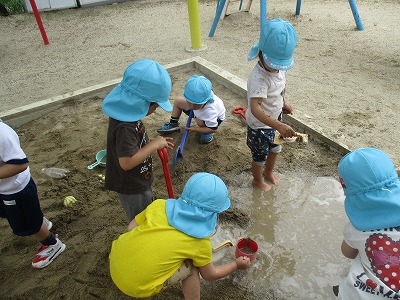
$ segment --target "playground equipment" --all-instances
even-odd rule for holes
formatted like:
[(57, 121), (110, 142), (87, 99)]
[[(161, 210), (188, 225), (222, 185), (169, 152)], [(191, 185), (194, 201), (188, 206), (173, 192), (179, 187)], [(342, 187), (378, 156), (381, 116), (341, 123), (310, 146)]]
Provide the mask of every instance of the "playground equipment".
[(188, 7), (189, 23), (190, 27), (191, 43), (191, 48), (187, 47), (186, 50), (190, 52), (195, 51), (203, 50), (207, 48), (206, 47), (202, 45), (201, 39), (200, 24), (199, 12), (198, 5), (198, 0), (189, 0), (187, 1)]
[[(242, 9), (243, 1), (244, 0), (240, 0), (239, 8), (238, 12), (248, 12), (250, 9), (252, 2), (252, 0), (248, 0), (247, 4), (245, 9)], [(222, 9), (222, 13), (220, 17), (221, 20), (225, 18), (226, 15), (227, 17), (227, 12), (230, 1), (229, 0), (225, 2)]]
[[(216, 14), (212, 25), (209, 33), (209, 37), (213, 37), (217, 26), (220, 19), (223, 19), (226, 15), (226, 13), (230, 0), (218, 0), (217, 5)], [(357, 29), (361, 31), (364, 30), (358, 11), (355, 0), (348, 0), (353, 14), (354, 19), (356, 23)], [(262, 27), (265, 23), (267, 19), (266, 15), (267, 13), (267, 0), (260, 0), (260, 27)], [(242, 10), (242, 0), (240, 0), (239, 11), (249, 12), (252, 2), (252, 0), (248, 0), (248, 5), (247, 3), (246, 9)], [(303, 0), (297, 0), (296, 6), (296, 10), (295, 14), (296, 16), (300, 14), (301, 5)]]
[(45, 45), (48, 45), (49, 43), (46, 32), (43, 25), (39, 12), (36, 5), (35, 0), (29, 0), (33, 11), (38, 25), (40, 31)]
[[(191, 47), (187, 47), (186, 50), (190, 52), (195, 51), (205, 50), (207, 47), (204, 45), (202, 45), (200, 27), (200, 20), (199, 15), (198, 0), (187, 0), (188, 7), (189, 23), (190, 27), (191, 43)], [(40, 31), (45, 45), (50, 44), (40, 16), (38, 8), (36, 4), (35, 0), (29, 0), (30, 5), (34, 14)], [(97, 2), (93, 0), (91, 1), (85, 1), (88, 2)]]

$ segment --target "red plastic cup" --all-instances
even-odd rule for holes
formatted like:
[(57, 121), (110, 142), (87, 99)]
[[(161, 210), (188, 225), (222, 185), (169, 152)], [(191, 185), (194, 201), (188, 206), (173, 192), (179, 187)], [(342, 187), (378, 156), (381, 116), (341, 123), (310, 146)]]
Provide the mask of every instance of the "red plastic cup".
[(242, 238), (238, 240), (236, 247), (235, 256), (236, 258), (242, 256), (249, 257), (250, 261), (254, 261), (256, 257), (258, 250), (258, 245), (255, 241), (250, 238)]

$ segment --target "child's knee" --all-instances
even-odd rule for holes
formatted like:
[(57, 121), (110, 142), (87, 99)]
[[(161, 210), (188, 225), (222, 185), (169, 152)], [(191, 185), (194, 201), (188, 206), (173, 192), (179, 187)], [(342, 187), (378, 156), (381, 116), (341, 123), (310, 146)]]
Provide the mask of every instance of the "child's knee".
[(276, 145), (278, 146), (272, 147), (271, 146), (270, 151), (271, 153), (275, 153), (277, 154), (281, 152), (282, 150), (282, 146), (280, 145)]
[(175, 273), (167, 280), (166, 285), (170, 285), (181, 284), (183, 280), (190, 276), (194, 274), (194, 272), (198, 272), (198, 268), (193, 266), (192, 261), (190, 260), (185, 260)]
[(266, 160), (257, 161), (253, 159), (253, 163), (257, 166), (259, 167), (263, 167), (265, 164)]

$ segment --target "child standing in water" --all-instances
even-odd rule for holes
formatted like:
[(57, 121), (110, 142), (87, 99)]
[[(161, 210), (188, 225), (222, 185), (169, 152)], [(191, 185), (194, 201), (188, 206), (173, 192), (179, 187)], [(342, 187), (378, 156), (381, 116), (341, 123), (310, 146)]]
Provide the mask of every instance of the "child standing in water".
[(292, 127), (282, 122), (282, 113), (291, 114), (293, 110), (290, 104), (286, 102), (284, 96), (286, 84), (285, 72), (293, 67), (294, 63), (293, 58), (293, 54), (297, 41), (297, 35), (292, 25), (288, 22), (278, 18), (268, 21), (261, 29), (259, 42), (252, 47), (248, 59), (251, 60), (258, 57), (258, 61), (251, 73), (247, 82), (247, 90), (248, 108), (246, 111), (246, 120), (248, 125), (247, 138), (247, 144), (252, 153), (252, 164), (253, 186), (264, 191), (269, 191), (272, 187), (264, 181), (264, 177), (273, 184), (279, 184), (279, 177), (273, 172), (278, 153), (281, 153), (281, 146), (274, 144), (274, 138), (276, 129), (285, 138), (292, 137), (296, 134)]

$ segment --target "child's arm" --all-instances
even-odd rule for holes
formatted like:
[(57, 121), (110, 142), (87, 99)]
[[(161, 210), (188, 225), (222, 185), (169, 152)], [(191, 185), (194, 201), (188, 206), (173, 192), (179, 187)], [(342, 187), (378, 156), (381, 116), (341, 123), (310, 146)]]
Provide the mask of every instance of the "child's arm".
[(282, 112), (285, 114), (293, 114), (293, 107), (288, 103), (284, 100), (283, 105)]
[(199, 267), (199, 270), (202, 277), (206, 280), (216, 280), (224, 277), (232, 273), (238, 269), (247, 269), (251, 264), (250, 259), (247, 257), (242, 256), (237, 258), (233, 262), (219, 266), (215, 266), (212, 262), (203, 267)]
[(28, 163), (24, 163), (22, 164), (6, 164), (1, 166), (0, 169), (0, 179), (3, 179), (11, 177), (20, 173), (27, 169), (28, 165)]
[(250, 101), (250, 106), (251, 112), (258, 120), (266, 125), (271, 127), (277, 130), (282, 136), (286, 138), (288, 137), (292, 137), (296, 135), (296, 133), (293, 129), (293, 128), (286, 124), (281, 122), (278, 120), (267, 115), (265, 111), (263, 110), (261, 106), (262, 98), (251, 98)]
[(204, 121), (196, 118), (196, 124), (199, 126), (197, 127), (184, 128), (186, 129), (190, 132), (188, 133), (195, 132), (202, 134), (215, 133), (218, 131), (215, 129), (214, 129), (207, 127)]
[(134, 229), (138, 224), (136, 222), (134, 218), (129, 224), (128, 227), (128, 231), (130, 231)]
[(202, 134), (212, 133), (216, 133), (218, 131), (207, 127), (189, 127), (191, 128), (186, 128), (190, 133), (192, 132), (196, 132)]
[(350, 259), (352, 259), (356, 258), (359, 252), (358, 249), (351, 248), (343, 239), (341, 247), (342, 254), (346, 257)]
[(285, 99), (285, 94), (286, 88), (282, 91), (281, 95), (283, 98), (283, 102), (282, 113), (285, 114), (292, 114), (293, 112), (293, 108)]
[(141, 163), (155, 151), (166, 147), (169, 149), (173, 149), (173, 145), (170, 141), (174, 138), (158, 136), (154, 139), (150, 140), (150, 142), (143, 147), (139, 149), (139, 151), (133, 155), (129, 157), (120, 157), (119, 160), (120, 167), (125, 171), (128, 171), (135, 167)]

